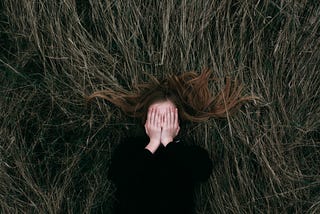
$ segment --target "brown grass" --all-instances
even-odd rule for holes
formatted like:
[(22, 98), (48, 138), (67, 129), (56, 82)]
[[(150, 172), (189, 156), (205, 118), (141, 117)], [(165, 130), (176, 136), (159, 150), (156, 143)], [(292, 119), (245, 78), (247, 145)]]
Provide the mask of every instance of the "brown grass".
[(0, 208), (2, 213), (110, 213), (113, 197), (114, 187), (106, 178), (110, 154), (122, 135), (129, 135), (136, 131), (136, 121), (126, 117), (118, 110), (108, 103), (100, 101), (96, 105), (86, 106), (83, 97), (106, 86), (131, 88), (136, 81), (147, 80), (148, 74), (160, 77), (170, 74), (207, 67), (212, 68), (216, 77), (221, 78), (227, 75), (235, 76), (247, 85), (246, 92), (263, 98), (263, 102), (247, 105), (234, 117), (195, 125), (188, 132), (198, 143), (208, 149), (215, 162), (214, 172), (209, 182), (197, 188), (198, 213), (320, 213), (320, 207), (320, 106), (320, 62), (320, 6), (318, 1), (227, 1), (186, 0), (178, 1), (85, 1), (5, 0), (0, 3), (0, 156)]

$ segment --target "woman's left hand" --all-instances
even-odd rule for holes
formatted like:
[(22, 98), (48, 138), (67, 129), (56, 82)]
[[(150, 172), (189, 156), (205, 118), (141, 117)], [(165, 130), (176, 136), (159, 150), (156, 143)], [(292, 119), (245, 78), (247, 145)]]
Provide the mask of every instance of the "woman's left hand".
[(162, 121), (162, 125), (161, 140), (160, 138), (161, 143), (165, 146), (169, 143), (173, 141), (174, 137), (176, 137), (178, 134), (180, 129), (178, 119), (178, 112), (177, 108), (171, 108), (171, 107), (167, 109), (163, 117)]

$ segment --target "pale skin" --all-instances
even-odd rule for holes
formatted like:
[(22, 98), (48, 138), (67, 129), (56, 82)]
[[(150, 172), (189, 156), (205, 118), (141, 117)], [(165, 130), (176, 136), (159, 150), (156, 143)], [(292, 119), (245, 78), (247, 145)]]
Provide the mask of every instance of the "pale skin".
[(145, 125), (145, 129), (148, 136), (150, 140), (148, 144), (145, 148), (149, 150), (152, 154), (156, 151), (161, 144), (166, 147), (168, 143), (172, 142), (179, 132), (180, 128), (178, 118), (178, 111), (174, 104), (170, 101), (163, 101), (165, 102), (160, 102), (152, 104), (149, 108), (147, 118)]

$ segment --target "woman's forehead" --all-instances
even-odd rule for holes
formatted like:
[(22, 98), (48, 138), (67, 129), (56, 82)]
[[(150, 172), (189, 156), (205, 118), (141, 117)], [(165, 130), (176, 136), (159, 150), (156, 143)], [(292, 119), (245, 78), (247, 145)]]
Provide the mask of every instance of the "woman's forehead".
[(157, 102), (152, 104), (152, 106), (151, 104), (149, 108), (151, 108), (151, 107), (160, 109), (162, 108), (175, 107), (175, 106), (171, 101), (167, 100), (168, 101)]

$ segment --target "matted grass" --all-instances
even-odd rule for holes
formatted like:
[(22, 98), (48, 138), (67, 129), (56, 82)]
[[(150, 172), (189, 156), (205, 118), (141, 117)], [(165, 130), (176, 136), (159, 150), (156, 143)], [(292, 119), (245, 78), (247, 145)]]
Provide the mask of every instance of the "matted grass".
[[(248, 1), (209, 1), (205, 0), (159, 1), (97, 1), (5, 0), (1, 3), (0, 26), (0, 73), (0, 208), (2, 213), (110, 213), (113, 200), (114, 187), (106, 178), (110, 155), (122, 136), (139, 131), (138, 122), (128, 118), (112, 105), (100, 100), (89, 105), (85, 103), (84, 96), (106, 87), (123, 87), (129, 89), (138, 81), (148, 81), (148, 73), (161, 78), (167, 75), (192, 70), (200, 72), (202, 68), (212, 68), (215, 76), (222, 79), (226, 74), (236, 77), (246, 85), (246, 93), (262, 97), (261, 101), (245, 105), (237, 115), (223, 120), (213, 120), (200, 124), (191, 124), (187, 133), (200, 145), (208, 149), (215, 165), (213, 175), (207, 183), (196, 188), (197, 213), (320, 213), (320, 207), (320, 74), (320, 8), (319, 1)], [(211, 84), (213, 93), (223, 85), (222, 81)]]

